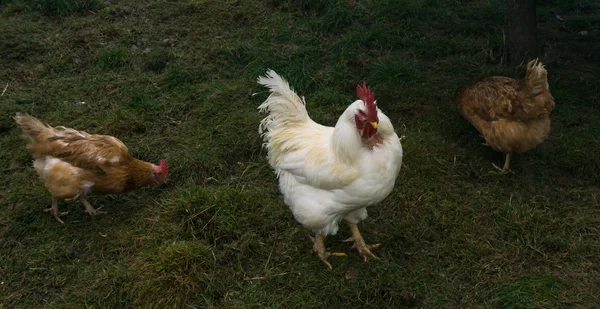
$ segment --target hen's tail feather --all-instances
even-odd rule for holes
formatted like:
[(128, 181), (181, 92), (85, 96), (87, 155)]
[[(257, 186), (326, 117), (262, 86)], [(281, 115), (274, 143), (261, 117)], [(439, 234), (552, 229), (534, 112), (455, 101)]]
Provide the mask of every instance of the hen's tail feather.
[(21, 127), (24, 134), (32, 140), (38, 138), (42, 134), (53, 128), (43, 124), (40, 120), (30, 115), (26, 114), (24, 115), (19, 113), (13, 118), (20, 127)]
[(530, 61), (527, 66), (527, 72), (525, 78), (525, 82), (528, 87), (532, 89), (532, 94), (538, 94), (544, 91), (549, 90), (549, 86), (547, 80), (547, 72), (542, 63), (536, 59)]
[(290, 125), (305, 123), (309, 121), (309, 117), (305, 107), (305, 103), (290, 87), (288, 82), (272, 70), (268, 70), (265, 76), (258, 77), (258, 83), (270, 89), (271, 95), (257, 108), (262, 112), (268, 111), (269, 115), (261, 121), (259, 128), (259, 133), (270, 131)]

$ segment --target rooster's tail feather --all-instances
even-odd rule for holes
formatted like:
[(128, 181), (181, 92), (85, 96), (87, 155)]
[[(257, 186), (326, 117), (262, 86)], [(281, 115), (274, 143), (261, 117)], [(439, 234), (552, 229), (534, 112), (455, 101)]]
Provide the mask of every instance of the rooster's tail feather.
[(259, 134), (267, 131), (271, 131), (290, 125), (305, 123), (310, 119), (306, 110), (304, 100), (299, 97), (290, 87), (287, 81), (280, 76), (273, 70), (268, 70), (266, 75), (258, 78), (258, 83), (268, 88), (272, 94), (258, 107), (261, 112), (267, 112), (270, 114), (262, 120), (259, 129)]

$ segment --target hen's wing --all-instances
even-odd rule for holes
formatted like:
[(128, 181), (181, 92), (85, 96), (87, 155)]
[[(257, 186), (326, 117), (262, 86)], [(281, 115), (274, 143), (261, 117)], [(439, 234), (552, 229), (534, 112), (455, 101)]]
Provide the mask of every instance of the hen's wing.
[(516, 101), (517, 93), (518, 81), (505, 77), (496, 76), (487, 78), (473, 85), (460, 87), (456, 92), (454, 100), (458, 109), (464, 117), (477, 126), (474, 122), (478, 121), (484, 121), (511, 120), (514, 118), (514, 112), (517, 108), (518, 102)]
[(91, 135), (85, 132), (75, 130), (62, 127), (54, 128), (54, 134), (47, 134), (45, 141), (37, 141), (44, 143), (45, 154), (58, 158), (75, 166), (83, 169), (99, 171), (103, 171), (108, 168), (115, 168), (121, 166), (131, 157), (126, 146), (118, 139), (114, 137), (105, 135)]

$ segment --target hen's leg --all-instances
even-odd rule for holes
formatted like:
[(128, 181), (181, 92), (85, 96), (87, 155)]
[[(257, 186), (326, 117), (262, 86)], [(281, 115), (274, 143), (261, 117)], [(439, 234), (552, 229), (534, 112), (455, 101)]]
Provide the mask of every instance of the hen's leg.
[(505, 173), (510, 172), (510, 161), (511, 153), (506, 153), (505, 156), (505, 162), (503, 167), (501, 170), (499, 167), (492, 163), (493, 166), (497, 169), (500, 174), (504, 174)]
[(85, 198), (83, 195), (79, 197), (82, 203), (83, 203), (85, 208), (85, 212), (92, 216), (96, 216), (96, 215), (104, 213), (103, 211), (96, 210)]
[(313, 252), (317, 253), (318, 257), (327, 265), (329, 269), (333, 269), (332, 268), (331, 264), (326, 260), (331, 256), (346, 256), (346, 254), (345, 253), (333, 252), (327, 252), (325, 248), (323, 235), (319, 234), (317, 234), (314, 239)]
[(64, 221), (59, 218), (62, 216), (68, 214), (68, 210), (67, 212), (59, 212), (58, 209), (58, 199), (52, 197), (52, 204), (51, 208), (48, 208), (43, 211), (47, 212), (51, 212), (56, 219), (59, 223), (64, 224)]
[(506, 172), (510, 170), (510, 161), (511, 153), (506, 153), (505, 159), (505, 163), (503, 169), (504, 172)]
[(378, 244), (370, 245), (366, 244), (359, 230), (357, 225), (350, 223), (349, 225), (352, 233), (352, 237), (351, 237), (345, 241), (354, 241), (353, 248), (356, 248), (359, 254), (363, 257), (364, 261), (366, 261), (368, 257), (377, 258), (371, 251), (371, 249), (374, 249), (380, 246), (382, 244)]

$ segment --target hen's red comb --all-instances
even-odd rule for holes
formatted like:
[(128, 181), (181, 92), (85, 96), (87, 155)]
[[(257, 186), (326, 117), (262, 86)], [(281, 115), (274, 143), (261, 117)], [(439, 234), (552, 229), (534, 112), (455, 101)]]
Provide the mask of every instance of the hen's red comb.
[(168, 164), (165, 160), (160, 160), (159, 162), (159, 166), (161, 169), (165, 178), (168, 176), (169, 165)]
[(375, 117), (377, 116), (377, 112), (376, 105), (374, 99), (374, 95), (371, 91), (369, 86), (366, 85), (366, 81), (364, 81), (363, 86), (357, 85), (357, 94), (358, 98), (362, 100), (365, 104), (367, 108), (367, 114), (371, 117)]

